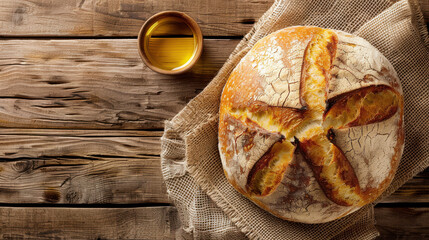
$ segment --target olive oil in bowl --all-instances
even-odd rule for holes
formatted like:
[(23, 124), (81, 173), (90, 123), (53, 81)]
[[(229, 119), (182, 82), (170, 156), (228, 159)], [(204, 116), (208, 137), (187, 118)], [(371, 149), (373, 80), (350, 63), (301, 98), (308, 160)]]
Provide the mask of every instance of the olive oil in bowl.
[[(202, 44), (202, 36), (199, 28), (195, 30), (196, 23), (191, 19), (194, 24), (181, 13), (175, 12), (166, 12), (171, 14), (156, 15), (147, 21), (143, 27), (139, 37), (139, 47), (142, 58), (149, 67), (155, 71), (167, 74), (175, 74), (183, 72), (191, 68), (201, 54)], [(141, 42), (141, 36), (143, 39)]]

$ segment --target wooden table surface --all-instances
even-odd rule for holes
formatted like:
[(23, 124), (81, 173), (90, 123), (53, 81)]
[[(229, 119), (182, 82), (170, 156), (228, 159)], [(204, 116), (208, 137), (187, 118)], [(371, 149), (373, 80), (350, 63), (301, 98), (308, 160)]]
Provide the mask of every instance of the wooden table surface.
[[(163, 129), (163, 120), (170, 119), (207, 85), (244, 34), (249, 31), (253, 23), (269, 8), (274, 0), (185, 0), (181, 1), (173, 0), (109, 0), (0, 0), (0, 7), (0, 195), (0, 239), (172, 239), (179, 226), (177, 212), (167, 196), (160, 170), (160, 139)], [(136, 41), (138, 30), (148, 17), (162, 10), (177, 10), (186, 12), (198, 21), (205, 37), (203, 56), (190, 73), (177, 76), (160, 75), (145, 67), (138, 55)], [(426, 169), (377, 206), (375, 210), (378, 228), (382, 239), (429, 239), (429, 170)], [(429, 1), (421, 0), (427, 22), (429, 17)]]

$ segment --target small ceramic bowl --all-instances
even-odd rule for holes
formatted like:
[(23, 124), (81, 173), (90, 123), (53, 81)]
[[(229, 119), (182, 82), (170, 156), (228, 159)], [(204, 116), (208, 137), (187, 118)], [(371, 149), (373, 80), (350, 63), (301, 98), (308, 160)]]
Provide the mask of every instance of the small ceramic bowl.
[[(182, 12), (174, 11), (165, 11), (156, 14), (151, 17), (144, 23), (139, 32), (138, 37), (138, 48), (140, 56), (144, 63), (151, 69), (156, 72), (164, 74), (173, 75), (180, 74), (185, 72), (189, 70), (193, 67), (200, 57), (202, 52), (203, 46), (203, 38), (202, 33), (196, 21), (186, 14)], [(161, 68), (154, 65), (146, 54), (144, 50), (144, 41), (151, 36), (147, 36), (147, 31), (150, 30), (152, 25), (162, 19), (168, 17), (174, 17), (179, 18), (185, 22), (191, 30), (196, 41), (196, 47), (194, 53), (190, 59), (186, 64), (179, 68), (170, 70)]]

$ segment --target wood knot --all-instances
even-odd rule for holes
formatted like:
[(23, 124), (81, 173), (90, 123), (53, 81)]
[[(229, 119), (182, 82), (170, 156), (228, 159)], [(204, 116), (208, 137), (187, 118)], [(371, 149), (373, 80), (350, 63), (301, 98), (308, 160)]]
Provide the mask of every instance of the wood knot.
[(122, 111), (118, 113), (117, 112), (116, 117), (119, 119), (117, 120), (128, 121), (137, 121), (142, 117), (138, 114), (133, 112), (127, 111)]
[(33, 161), (29, 160), (25, 161), (18, 161), (14, 164), (12, 165), (12, 169), (17, 172), (20, 173), (26, 172), (27, 171), (31, 169), (32, 169), (33, 165)]
[(51, 188), (46, 190), (45, 189), (43, 196), (45, 202), (53, 203), (57, 203), (60, 199), (60, 193), (57, 189)]
[(26, 12), (26, 8), (21, 6), (22, 7), (18, 7), (14, 12), (12, 16), (12, 20), (13, 24), (18, 26), (23, 24), (24, 15)]

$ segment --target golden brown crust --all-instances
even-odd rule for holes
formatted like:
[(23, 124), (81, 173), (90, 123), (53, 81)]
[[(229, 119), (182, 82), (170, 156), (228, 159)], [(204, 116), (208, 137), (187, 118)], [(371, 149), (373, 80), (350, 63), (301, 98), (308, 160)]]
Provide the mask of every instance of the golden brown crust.
[[(247, 189), (253, 194), (264, 196), (270, 193), (277, 185), (281, 180), (281, 174), (274, 174), (275, 177), (274, 182), (276, 183), (269, 186), (261, 186), (258, 178), (258, 174), (263, 175), (270, 174), (265, 172), (269, 170), (270, 166), (281, 149), (281, 142), (277, 142), (271, 146), (267, 152), (260, 158), (252, 168), (249, 173), (247, 181)], [(260, 176), (261, 179), (264, 176)]]
[[(328, 101), (326, 110), (324, 116), (326, 122), (326, 118), (335, 119), (341, 118), (345, 113), (351, 119), (343, 119), (347, 122), (338, 121), (342, 124), (335, 127), (337, 128), (361, 126), (364, 125), (382, 121), (392, 117), (398, 110), (400, 95), (391, 87), (384, 85), (375, 85), (354, 90), (332, 98)], [(354, 110), (357, 114), (353, 114)]]
[[(391, 65), (382, 55), (364, 40), (342, 32), (314, 27), (293, 27), (281, 30), (258, 41), (232, 72), (224, 88), (221, 100), (219, 130), (219, 149), (226, 177), (238, 191), (269, 212), (284, 219), (310, 223), (330, 221), (343, 216), (376, 199), (387, 187), (395, 173), (403, 149), (403, 110), (401, 86)], [(385, 146), (379, 146), (370, 141), (387, 135)], [(356, 139), (352, 137), (351, 132), (365, 141), (355, 145)], [(305, 158), (295, 152), (295, 145)]]
[[(307, 108), (310, 107), (324, 109), (327, 98), (327, 92), (330, 75), (330, 71), (333, 60), (335, 57), (338, 41), (336, 34), (330, 31), (322, 31), (318, 34), (313, 36), (312, 40), (310, 41), (305, 50), (302, 71), (302, 75), (300, 85), (300, 98), (301, 104)], [(318, 96), (313, 93), (314, 87), (319, 87), (323, 91), (321, 96)], [(321, 80), (315, 80), (313, 77), (315, 71), (320, 71)], [(311, 86), (307, 85), (311, 84)], [(316, 85), (320, 84), (320, 86)]]
[[(359, 183), (354, 171), (354, 170), (342, 151), (338, 147), (331, 143), (323, 136), (315, 136), (309, 139), (305, 139), (299, 143), (300, 150), (301, 149), (305, 159), (313, 171), (318, 183), (328, 198), (337, 204), (344, 206), (361, 205), (360, 188)], [(324, 145), (328, 145), (332, 151), (331, 155), (327, 154), (319, 154), (324, 152)], [(329, 172), (335, 179), (323, 175), (327, 172), (332, 165), (335, 165), (333, 171)], [(345, 197), (340, 193), (347, 191), (347, 197)], [(329, 160), (329, 164), (325, 163)], [(340, 192), (340, 188), (344, 189)]]

